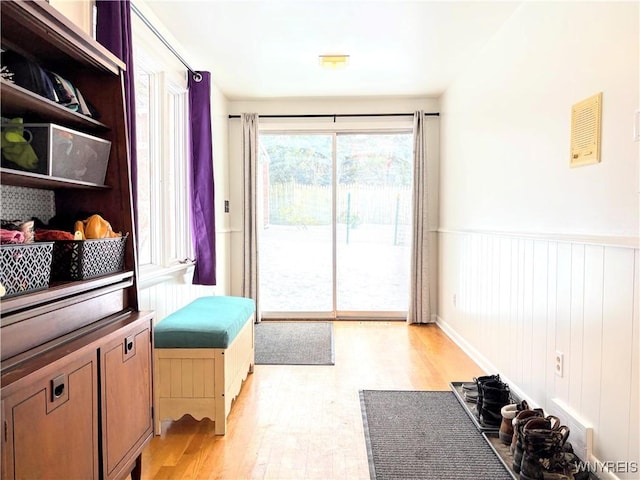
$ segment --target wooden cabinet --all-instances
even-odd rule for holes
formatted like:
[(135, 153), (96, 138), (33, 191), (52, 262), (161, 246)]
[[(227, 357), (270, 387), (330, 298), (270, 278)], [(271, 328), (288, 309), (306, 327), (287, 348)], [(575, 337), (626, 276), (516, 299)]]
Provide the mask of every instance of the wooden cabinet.
[(69, 80), (101, 114), (97, 119), (76, 112), (0, 78), (0, 104), (2, 117), (22, 117), (25, 123), (52, 123), (109, 141), (111, 145), (104, 185), (53, 177), (49, 175), (0, 168), (1, 187), (34, 193), (32, 198), (50, 197), (56, 214), (79, 217), (84, 212), (99, 212), (112, 223), (114, 230), (129, 234), (126, 245), (123, 271), (86, 280), (53, 282), (47, 289), (3, 299), (0, 308), (0, 375), (3, 431), (1, 441), (2, 479), (118, 479), (128, 476), (139, 478), (141, 451), (152, 435), (151, 381), (152, 312), (138, 312), (136, 249), (125, 101), (123, 84), (124, 64), (105, 48), (85, 34), (45, 1), (2, 0), (0, 33), (3, 49), (10, 49)]
[(93, 350), (72, 353), (20, 380), (3, 391), (4, 439), (3, 444), (3, 479), (98, 479), (98, 423), (97, 382), (98, 378), (97, 353)]
[(152, 402), (151, 361), (152, 348), (150, 323), (147, 321), (139, 325), (118, 330), (116, 334), (103, 342), (100, 349), (101, 379), (101, 402), (103, 406), (101, 414), (101, 422), (103, 433), (104, 478), (110, 479), (117, 478), (131, 469), (127, 462), (136, 457), (131, 453), (140, 452), (153, 430), (151, 411)]
[(130, 312), (120, 315), (104, 326), (3, 371), (2, 402), (2, 418), (4, 431), (2, 445), (2, 479), (109, 479), (122, 478), (140, 466), (140, 453), (153, 434), (151, 384), (152, 316), (150, 312)]

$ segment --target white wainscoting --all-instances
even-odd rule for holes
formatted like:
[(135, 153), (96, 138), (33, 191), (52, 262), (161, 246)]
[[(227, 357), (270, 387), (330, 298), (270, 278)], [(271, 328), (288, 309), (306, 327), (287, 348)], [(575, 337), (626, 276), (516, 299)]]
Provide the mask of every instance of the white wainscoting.
[[(638, 462), (640, 446), (639, 390), (640, 376), (639, 320), (640, 254), (637, 245), (627, 239), (596, 241), (512, 234), (454, 231), (441, 231), (439, 237), (439, 324), (489, 373), (500, 373), (518, 394), (551, 411), (557, 402), (566, 406), (593, 429), (593, 461)], [(556, 352), (561, 352), (564, 357), (562, 377), (554, 372)], [(618, 473), (617, 477), (627, 479), (638, 478), (638, 473)]]
[(142, 310), (151, 310), (155, 311), (154, 324), (199, 297), (210, 295), (216, 295), (216, 287), (210, 286), (193, 285), (185, 282), (182, 273), (180, 272), (173, 275), (168, 275), (158, 279), (159, 281), (148, 284), (139, 290), (139, 308)]

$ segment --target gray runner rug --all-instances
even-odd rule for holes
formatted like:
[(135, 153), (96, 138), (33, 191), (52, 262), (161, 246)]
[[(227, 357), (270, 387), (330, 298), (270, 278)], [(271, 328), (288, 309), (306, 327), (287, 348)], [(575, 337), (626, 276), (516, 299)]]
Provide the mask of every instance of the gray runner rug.
[(334, 365), (333, 323), (329, 322), (298, 321), (294, 322), (272, 321), (263, 321), (255, 326), (255, 365)]
[(369, 462), (371, 480), (512, 480), (510, 474), (474, 425), (452, 392), (418, 391), (390, 391), (360, 390), (361, 405)]

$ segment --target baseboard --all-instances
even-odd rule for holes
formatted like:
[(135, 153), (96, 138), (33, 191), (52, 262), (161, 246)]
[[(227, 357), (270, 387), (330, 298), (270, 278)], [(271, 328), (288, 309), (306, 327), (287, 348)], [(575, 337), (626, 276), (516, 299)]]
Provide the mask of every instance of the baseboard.
[(472, 359), (482, 369), (485, 374), (491, 374), (500, 373), (494, 365), (481, 354), (470, 344), (452, 327), (438, 315), (435, 315), (436, 319), (436, 323), (446, 335)]

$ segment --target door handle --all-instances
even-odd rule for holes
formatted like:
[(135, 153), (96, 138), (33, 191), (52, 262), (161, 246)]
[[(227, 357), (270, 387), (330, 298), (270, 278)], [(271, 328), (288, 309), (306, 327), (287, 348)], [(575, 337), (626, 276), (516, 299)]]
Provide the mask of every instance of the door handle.
[(124, 339), (124, 354), (127, 355), (133, 351), (135, 350), (135, 337), (134, 335), (130, 335)]
[(51, 402), (54, 402), (63, 397), (66, 387), (66, 374), (62, 374), (51, 380)]

